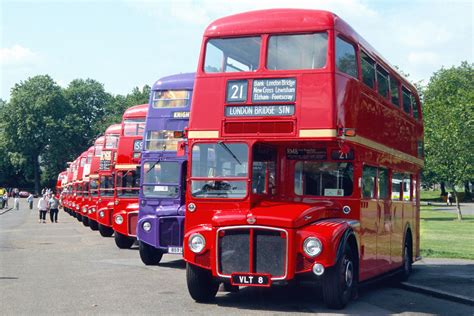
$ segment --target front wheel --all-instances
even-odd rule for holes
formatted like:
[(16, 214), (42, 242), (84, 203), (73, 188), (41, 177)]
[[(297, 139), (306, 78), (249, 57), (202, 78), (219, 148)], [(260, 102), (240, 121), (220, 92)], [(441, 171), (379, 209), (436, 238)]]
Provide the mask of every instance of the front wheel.
[(129, 249), (134, 243), (135, 242), (135, 238), (130, 237), (117, 232), (115, 232), (115, 242), (118, 248), (123, 249)]
[(81, 214), (77, 213), (75, 213), (76, 215), (77, 220), (80, 222), (82, 222), (83, 218)]
[(195, 266), (191, 264), (187, 263), (186, 270), (187, 285), (189, 293), (194, 300), (202, 303), (209, 302), (214, 299), (217, 293), (219, 287), (219, 283), (213, 278), (211, 271)]
[(402, 269), (398, 275), (397, 280), (398, 282), (402, 282), (407, 280), (409, 277), (412, 271), (412, 255), (411, 240), (408, 236), (404, 239), (406, 240), (404, 247), (403, 254), (403, 264)]
[(336, 264), (327, 271), (323, 281), (323, 297), (324, 301), (329, 308), (338, 309), (344, 308), (348, 303), (355, 292), (357, 284), (355, 257), (349, 245), (346, 245), (343, 255), (339, 259)]
[(145, 265), (158, 265), (162, 258), (163, 254), (161, 250), (156, 248), (141, 241), (139, 241), (139, 251), (140, 257), (142, 261)]
[(99, 232), (102, 237), (111, 237), (113, 235), (114, 231), (111, 227), (108, 227), (104, 225), (100, 224), (99, 225)]
[(85, 216), (83, 216), (83, 218), (82, 222), (84, 226), (88, 227), (89, 225), (89, 218)]
[(96, 231), (98, 230), (98, 224), (95, 220), (91, 220), (90, 218), (89, 223), (89, 228), (90, 226), (91, 230)]

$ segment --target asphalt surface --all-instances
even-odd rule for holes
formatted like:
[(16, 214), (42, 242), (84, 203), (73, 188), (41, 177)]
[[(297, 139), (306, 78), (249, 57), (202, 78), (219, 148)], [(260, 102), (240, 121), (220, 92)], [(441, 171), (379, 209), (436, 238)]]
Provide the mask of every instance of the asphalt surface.
[[(38, 212), (27, 210), (24, 198), (19, 211), (12, 210), (0, 215), (0, 311), (1, 315), (34, 314), (112, 314), (116, 315), (161, 314), (181, 315), (186, 314), (206, 315), (261, 314), (299, 314), (318, 313), (371, 315), (408, 314), (474, 315), (474, 307), (391, 286), (388, 282), (379, 282), (362, 288), (356, 301), (351, 302), (347, 308), (341, 311), (328, 310), (324, 305), (318, 289), (308, 286), (265, 289), (245, 288), (234, 294), (219, 292), (213, 304), (197, 304), (189, 296), (186, 285), (184, 262), (177, 256), (165, 255), (161, 266), (147, 267), (140, 261), (137, 248), (122, 251), (116, 247), (113, 238), (105, 238), (60, 210), (59, 223), (38, 224)], [(415, 265), (414, 279), (425, 273), (417, 267), (426, 263)], [(472, 277), (463, 286), (472, 286)], [(469, 266), (469, 263), (462, 262), (459, 267)], [(435, 277), (436, 271), (430, 270)]]

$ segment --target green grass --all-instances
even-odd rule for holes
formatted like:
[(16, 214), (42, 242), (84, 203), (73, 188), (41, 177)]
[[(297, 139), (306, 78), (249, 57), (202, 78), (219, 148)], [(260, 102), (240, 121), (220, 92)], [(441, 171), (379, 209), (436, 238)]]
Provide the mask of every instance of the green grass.
[(421, 190), (420, 193), (420, 199), (421, 201), (440, 202), (442, 201), (440, 197), (441, 191), (438, 190), (434, 191), (427, 191)]
[(450, 213), (441, 211), (437, 211), (431, 207), (421, 207), (420, 221), (421, 255), (424, 257), (451, 258), (474, 259), (474, 216), (463, 216), (463, 221), (458, 221), (455, 213)]

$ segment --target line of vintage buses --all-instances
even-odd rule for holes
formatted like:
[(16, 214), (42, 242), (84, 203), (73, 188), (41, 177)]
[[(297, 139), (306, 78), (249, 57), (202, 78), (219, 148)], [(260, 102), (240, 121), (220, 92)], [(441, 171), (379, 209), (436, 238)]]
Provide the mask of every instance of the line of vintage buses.
[(420, 102), (416, 90), (343, 20), (334, 14), (323, 11), (288, 9), (275, 9), (243, 13), (216, 20), (205, 30), (197, 72), (164, 77), (153, 85), (149, 104), (135, 106), (125, 111), (121, 124), (112, 125), (58, 177), (58, 189), (63, 190), (62, 203), (66, 211), (103, 236), (114, 236), (118, 248), (129, 248), (137, 239), (141, 259), (146, 264), (158, 264), (165, 253), (182, 254), (187, 264), (187, 282), (190, 295), (198, 302), (207, 302), (214, 298), (221, 282), (227, 291), (236, 291), (241, 286), (257, 286), (268, 287), (303, 280), (321, 284), (324, 302), (331, 308), (343, 308), (356, 293), (358, 283), (380, 276), (397, 273), (399, 279), (407, 279), (412, 264), (419, 256), (419, 189), (420, 171), (423, 165), (423, 128)]

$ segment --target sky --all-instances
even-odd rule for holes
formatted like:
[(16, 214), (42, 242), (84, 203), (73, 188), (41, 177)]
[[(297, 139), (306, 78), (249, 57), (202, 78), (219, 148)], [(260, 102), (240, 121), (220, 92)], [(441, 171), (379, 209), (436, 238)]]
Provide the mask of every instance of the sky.
[(104, 84), (106, 91), (115, 94), (128, 94), (133, 88), (152, 84), (161, 77), (178, 73), (196, 71), (203, 31), (214, 19), (241, 12), (270, 8), (300, 8), (329, 10), (335, 13), (347, 22), (387, 60), (393, 65), (397, 65), (414, 83), (422, 80), (425, 85), (433, 73), (443, 67), (458, 66), (464, 59), (473, 63), (473, 37), (474, 2), (465, 0), (452, 1), (388, 0), (371, 1), (359, 0), (294, 0), (290, 2), (277, 0), (128, 0), (124, 1), (100, 0), (0, 0), (0, 99), (8, 100), (12, 86), (35, 75), (48, 74), (61, 86), (65, 87), (75, 78), (92, 78)]

